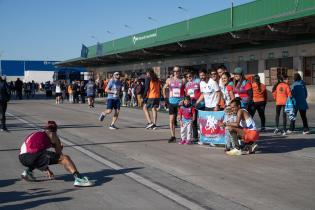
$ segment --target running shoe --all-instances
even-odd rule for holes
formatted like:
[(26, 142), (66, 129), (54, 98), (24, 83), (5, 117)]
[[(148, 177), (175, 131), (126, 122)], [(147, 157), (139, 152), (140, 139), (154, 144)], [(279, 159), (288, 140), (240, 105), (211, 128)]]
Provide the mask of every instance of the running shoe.
[(252, 143), (249, 147), (249, 154), (254, 154), (256, 151), (258, 147), (257, 143)]
[(233, 156), (237, 156), (242, 155), (242, 151), (238, 149), (235, 148), (225, 153), (228, 155)]
[(168, 141), (168, 143), (175, 143), (176, 141), (176, 137), (172, 136), (174, 137), (171, 137)]
[(181, 141), (177, 144), (182, 144), (180, 145), (186, 144), (186, 140), (179, 140)]
[(263, 126), (260, 130), (260, 132), (265, 132), (266, 130), (265, 126), (264, 128)]
[(21, 178), (27, 181), (36, 181), (36, 178), (34, 177), (32, 172), (26, 169), (26, 170), (23, 171), (21, 175)]
[(289, 130), (286, 131), (286, 132), (288, 135), (293, 134), (293, 131)]
[(286, 136), (287, 134), (285, 130), (284, 129), (281, 133), (282, 136)]
[(281, 131), (278, 129), (279, 128), (275, 129), (274, 134), (277, 134)]
[(146, 127), (144, 128), (149, 129), (155, 124), (151, 123), (147, 123)]
[(151, 127), (152, 130), (156, 130), (157, 128), (157, 127), (154, 123)]
[(191, 140), (187, 140), (185, 144), (187, 145), (191, 145), (195, 143)]
[(100, 119), (98, 120), (102, 122), (105, 118), (105, 115), (102, 113), (101, 113), (98, 119)]
[(303, 131), (303, 135), (311, 134), (310, 133), (310, 131), (308, 129), (307, 131)]
[(94, 182), (90, 181), (89, 181), (87, 177), (83, 177), (81, 178), (75, 178), (74, 184), (72, 185), (80, 187), (86, 187), (93, 186), (94, 184)]
[(204, 145), (204, 143), (200, 141), (198, 141), (198, 145)]
[(5, 126), (5, 128), (1, 128), (0, 131), (3, 132), (8, 132), (8, 130)]
[(209, 147), (216, 147), (216, 145), (210, 142), (209, 145)]
[(114, 130), (118, 129), (115, 125), (111, 125), (110, 124), (109, 129)]

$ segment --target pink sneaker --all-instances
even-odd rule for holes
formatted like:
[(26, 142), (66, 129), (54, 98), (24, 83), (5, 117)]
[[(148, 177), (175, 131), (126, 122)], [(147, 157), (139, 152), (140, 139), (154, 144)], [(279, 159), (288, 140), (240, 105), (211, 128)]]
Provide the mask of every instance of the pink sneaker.
[(193, 141), (189, 140), (188, 142), (188, 139), (185, 143), (187, 145), (189, 145), (193, 144)]
[(186, 144), (186, 140), (182, 140), (178, 143), (181, 144), (183, 144), (181, 145)]

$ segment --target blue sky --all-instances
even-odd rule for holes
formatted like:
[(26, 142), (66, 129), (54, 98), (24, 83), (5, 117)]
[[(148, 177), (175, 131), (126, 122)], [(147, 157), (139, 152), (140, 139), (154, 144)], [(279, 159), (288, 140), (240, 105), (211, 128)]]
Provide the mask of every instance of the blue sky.
[[(64, 60), (79, 57), (82, 43), (88, 46), (93, 45), (98, 41), (103, 42), (141, 32), (180, 21), (214, 12), (230, 7), (232, 0), (131, 0), (21, 0), (0, 0), (0, 59), (50, 60)], [(240, 5), (253, 0), (233, 0), (235, 5)], [(179, 6), (186, 10), (177, 9)], [(154, 17), (153, 21), (147, 17)]]

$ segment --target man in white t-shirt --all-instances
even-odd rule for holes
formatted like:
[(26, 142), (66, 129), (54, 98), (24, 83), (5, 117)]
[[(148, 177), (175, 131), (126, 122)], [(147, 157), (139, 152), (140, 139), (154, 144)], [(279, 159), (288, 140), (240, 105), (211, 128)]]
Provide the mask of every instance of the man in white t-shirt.
[(196, 105), (200, 103), (203, 99), (205, 103), (205, 111), (217, 111), (219, 110), (220, 96), (221, 98), (220, 89), (218, 83), (211, 78), (207, 81), (201, 81), (200, 83), (200, 87), (201, 95), (198, 100), (197, 99)]

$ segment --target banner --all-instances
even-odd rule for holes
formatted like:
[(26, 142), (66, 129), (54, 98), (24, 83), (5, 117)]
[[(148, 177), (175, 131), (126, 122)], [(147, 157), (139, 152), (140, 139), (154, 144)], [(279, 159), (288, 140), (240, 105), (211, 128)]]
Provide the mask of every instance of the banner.
[(225, 128), (219, 126), (222, 121), (223, 123), (224, 117), (224, 111), (204, 111), (198, 110), (198, 120), (200, 131), (200, 140), (202, 143), (209, 144), (209, 143), (216, 144), (225, 144)]

